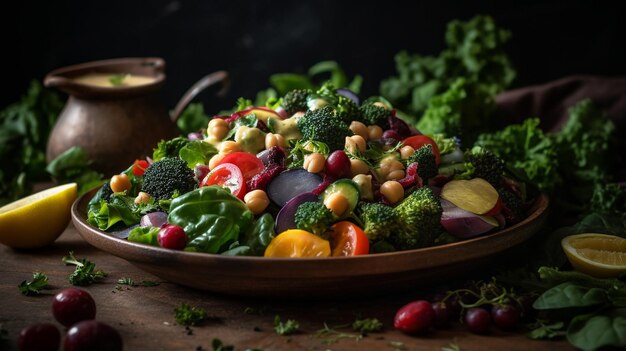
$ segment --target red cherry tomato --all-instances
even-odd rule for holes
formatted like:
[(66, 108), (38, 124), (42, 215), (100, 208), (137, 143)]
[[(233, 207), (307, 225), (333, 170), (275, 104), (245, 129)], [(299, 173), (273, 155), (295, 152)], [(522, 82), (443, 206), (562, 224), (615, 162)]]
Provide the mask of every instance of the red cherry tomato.
[(219, 165), (229, 163), (236, 165), (242, 173), (243, 177), (246, 181), (250, 179), (255, 175), (261, 172), (264, 168), (263, 162), (256, 157), (256, 156), (246, 152), (234, 152), (225, 156), (218, 164)]
[(244, 196), (246, 192), (245, 185), (241, 170), (236, 165), (229, 163), (225, 163), (217, 166), (205, 177), (201, 183), (201, 186), (217, 185), (229, 189), (233, 195), (243, 200)]
[(145, 160), (136, 160), (133, 165), (132, 172), (135, 176), (143, 176), (146, 170), (149, 166), (149, 163)]
[(362, 229), (353, 223), (346, 221), (341, 221), (331, 226), (330, 230), (331, 256), (349, 256), (364, 255), (369, 253), (369, 242), (367, 237)]
[(432, 150), (436, 160), (436, 164), (439, 165), (440, 161), (440, 152), (436, 143), (433, 139), (425, 135), (417, 135), (406, 138), (402, 141), (403, 145), (407, 145), (412, 147), (416, 150), (423, 146), (428, 144), (432, 146)]

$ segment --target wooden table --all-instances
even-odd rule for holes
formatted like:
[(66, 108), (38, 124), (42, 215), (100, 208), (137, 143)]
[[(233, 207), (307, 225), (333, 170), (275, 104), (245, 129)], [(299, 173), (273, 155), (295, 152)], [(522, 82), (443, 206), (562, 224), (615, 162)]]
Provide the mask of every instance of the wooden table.
[[(95, 263), (97, 268), (110, 274), (104, 281), (84, 288), (94, 297), (97, 305), (96, 318), (116, 328), (123, 338), (125, 350), (212, 350), (211, 342), (215, 337), (238, 350), (253, 348), (265, 350), (438, 350), (455, 342), (463, 351), (481, 350), (574, 350), (567, 342), (536, 341), (526, 338), (523, 325), (513, 332), (502, 332), (494, 329), (488, 335), (477, 335), (467, 332), (463, 326), (457, 324), (446, 330), (434, 330), (423, 336), (406, 335), (393, 329), (393, 316), (399, 307), (419, 297), (420, 291), (367, 299), (357, 297), (328, 301), (314, 301), (252, 300), (221, 296), (168, 283), (142, 271), (125, 261), (86, 244), (71, 224), (51, 247), (33, 251), (16, 251), (0, 244), (0, 324), (8, 331), (9, 339), (0, 345), (0, 350), (17, 350), (16, 342), (20, 329), (37, 322), (51, 322), (62, 328), (54, 319), (51, 312), (51, 303), (54, 295), (63, 288), (70, 286), (66, 278), (74, 269), (61, 263), (61, 258), (72, 250), (78, 258), (86, 258)], [(323, 328), (325, 322), (331, 326), (351, 323), (356, 317), (380, 319), (385, 327), (384, 332), (371, 334), (359, 340), (348, 338), (326, 345), (327, 340), (316, 336), (316, 331)], [(183, 302), (207, 309), (210, 319), (198, 327), (186, 328), (175, 323), (173, 310)], [(35, 270), (48, 274), (51, 287), (39, 296), (22, 296), (16, 287), (22, 280), (30, 280)], [(273, 319), (278, 314), (283, 319), (294, 319), (299, 322), (301, 333), (289, 336), (278, 336), (273, 329)], [(117, 285), (118, 278), (129, 277), (137, 281), (147, 280), (161, 282), (157, 287), (129, 287)], [(349, 328), (342, 328), (342, 332), (353, 333)], [(403, 344), (404, 348), (393, 346)]]

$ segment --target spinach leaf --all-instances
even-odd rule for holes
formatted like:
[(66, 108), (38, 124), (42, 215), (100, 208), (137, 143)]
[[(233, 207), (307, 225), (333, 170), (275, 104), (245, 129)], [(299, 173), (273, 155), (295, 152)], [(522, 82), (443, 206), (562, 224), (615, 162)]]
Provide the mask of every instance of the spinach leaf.
[(604, 289), (596, 288), (591, 288), (579, 285), (569, 282), (565, 282), (550, 289), (545, 292), (534, 302), (533, 306), (535, 309), (542, 310), (557, 309), (575, 307), (586, 307), (605, 304), (608, 300), (606, 291)]
[(204, 111), (204, 107), (202, 103), (190, 103), (181, 114), (177, 120), (177, 125), (180, 131), (184, 133), (191, 133), (207, 127), (209, 121), (209, 117)]
[(252, 222), (253, 215), (242, 201), (231, 194), (228, 190), (215, 186), (210, 186), (193, 190), (172, 200), (169, 210), (168, 223), (181, 226), (187, 235), (189, 240), (186, 250), (213, 253), (219, 253), (228, 244), (237, 240), (241, 232), (247, 231)]
[(611, 346), (621, 348), (626, 347), (626, 309), (616, 309), (603, 314), (589, 315), (582, 315), (574, 318), (570, 323), (567, 333), (567, 338), (570, 343), (579, 348), (585, 350), (595, 350), (604, 347)]
[(265, 213), (258, 218), (253, 227), (248, 231), (243, 234), (241, 240), (242, 244), (248, 246), (250, 249), (250, 254), (258, 256), (263, 256), (266, 248), (275, 236), (274, 226), (275, 222), (271, 214)]
[(157, 238), (160, 228), (156, 227), (138, 227), (131, 230), (128, 237), (128, 241), (147, 244), (155, 246), (159, 246)]
[(190, 168), (194, 168), (198, 164), (208, 164), (209, 160), (217, 153), (217, 151), (214, 146), (206, 142), (198, 140), (195, 140), (190, 142), (180, 149), (179, 156), (183, 161), (187, 162), (187, 166)]
[(127, 226), (138, 224), (142, 215), (157, 209), (157, 206), (153, 200), (146, 203), (138, 204), (134, 204), (134, 198), (116, 193), (112, 195), (108, 201), (102, 200), (97, 204), (90, 205), (88, 211), (88, 221), (91, 225), (96, 226), (102, 230), (107, 230), (118, 223), (122, 222)]
[(538, 271), (541, 280), (546, 283), (551, 287), (555, 286), (562, 283), (569, 282), (589, 287), (594, 287), (604, 289), (618, 289), (626, 286), (626, 283), (618, 279), (604, 278), (597, 278), (575, 271), (560, 271), (560, 270), (548, 267), (540, 267)]
[(530, 326), (532, 329), (527, 335), (529, 338), (537, 340), (550, 340), (558, 338), (566, 335), (565, 327), (565, 323), (561, 321), (552, 323), (545, 323), (539, 320), (536, 323)]
[(79, 185), (79, 196), (93, 188), (100, 185), (104, 182), (102, 175), (96, 171), (90, 168), (91, 162), (83, 148), (78, 146), (74, 146), (61, 154), (47, 165), (46, 171), (60, 184), (75, 182)]
[(229, 256), (250, 256), (251, 254), (250, 247), (248, 246), (235, 246), (221, 253), (222, 255)]

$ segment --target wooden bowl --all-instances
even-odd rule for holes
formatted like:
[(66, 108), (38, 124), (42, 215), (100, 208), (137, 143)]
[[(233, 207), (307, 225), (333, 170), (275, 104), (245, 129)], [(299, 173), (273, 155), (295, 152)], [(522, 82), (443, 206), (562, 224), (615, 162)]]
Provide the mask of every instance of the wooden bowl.
[(547, 217), (548, 198), (543, 194), (537, 199), (528, 217), (522, 222), (494, 233), (454, 243), (420, 249), (353, 257), (342, 257), (307, 259), (290, 259), (218, 255), (170, 250), (119, 239), (87, 224), (87, 205), (95, 190), (77, 199), (72, 208), (72, 220), (80, 235), (93, 246), (127, 260), (143, 270), (170, 282), (203, 290), (231, 295), (261, 297), (317, 298), (397, 292), (407, 288), (417, 287), (443, 279), (451, 279), (489, 262), (494, 256), (527, 240), (540, 229)]

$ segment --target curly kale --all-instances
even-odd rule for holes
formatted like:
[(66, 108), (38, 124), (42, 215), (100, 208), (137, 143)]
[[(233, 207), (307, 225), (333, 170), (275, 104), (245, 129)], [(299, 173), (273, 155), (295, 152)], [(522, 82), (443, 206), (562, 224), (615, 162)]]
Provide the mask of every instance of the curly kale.
[(308, 89), (296, 89), (292, 90), (285, 94), (282, 100), (282, 106), (291, 116), (297, 112), (302, 111), (308, 110), (307, 101), (308, 96), (313, 92)]
[(327, 105), (319, 109), (313, 110), (308, 110), (297, 122), (297, 126), (305, 140), (314, 140), (323, 142), (329, 147), (330, 151), (340, 150), (344, 148), (345, 141), (345, 137), (353, 134), (348, 127), (335, 113), (332, 107)]
[(438, 169), (435, 156), (432, 150), (432, 145), (426, 144), (415, 151), (415, 153), (408, 158), (406, 163), (409, 165), (416, 162), (418, 163), (418, 175), (426, 185), (429, 179), (435, 177), (438, 173)]
[(176, 193), (183, 194), (195, 189), (198, 185), (195, 179), (193, 170), (188, 167), (186, 162), (177, 158), (166, 158), (154, 163), (147, 168), (144, 174), (142, 190), (157, 200), (168, 200)]
[(361, 202), (359, 208), (359, 217), (363, 224), (363, 229), (370, 242), (373, 243), (385, 239), (389, 237), (394, 227), (396, 219), (395, 214), (392, 207), (379, 203), (373, 203)]
[(395, 228), (389, 238), (389, 240), (396, 249), (405, 250), (425, 247), (433, 245), (442, 231), (440, 222), (442, 213), (442, 208), (439, 200), (430, 188), (424, 187), (412, 193), (394, 208), (394, 213), (397, 219)]
[(488, 150), (481, 147), (475, 147), (465, 153), (465, 160), (471, 164), (471, 166), (467, 168), (473, 169), (473, 177), (481, 178), (487, 181), (496, 187), (500, 185), (505, 168), (505, 164), (504, 160)]
[(299, 205), (295, 214), (295, 223), (297, 228), (310, 232), (319, 236), (323, 236), (327, 230), (334, 222), (335, 218), (331, 210), (326, 207), (322, 202), (305, 202)]

